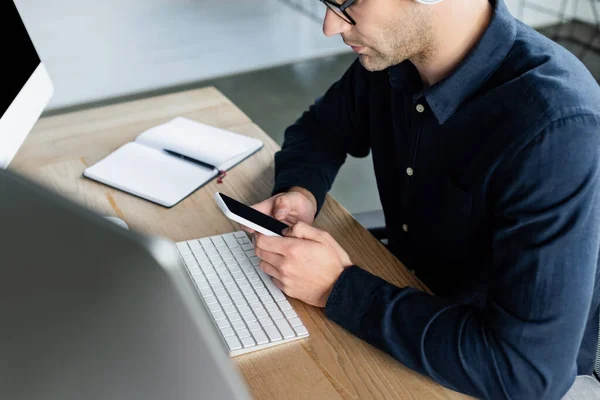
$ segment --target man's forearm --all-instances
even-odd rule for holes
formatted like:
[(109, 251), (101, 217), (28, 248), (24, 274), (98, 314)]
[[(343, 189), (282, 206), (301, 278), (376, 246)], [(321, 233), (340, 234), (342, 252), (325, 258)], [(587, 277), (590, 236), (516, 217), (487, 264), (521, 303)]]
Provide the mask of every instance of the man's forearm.
[[(572, 368), (562, 355), (570, 349), (564, 344), (578, 341), (564, 328), (557, 328), (554, 321), (515, 322), (491, 305), (485, 310), (479, 310), (473, 307), (430, 295), (411, 288), (399, 288), (353, 265), (344, 271), (334, 288), (326, 305), (326, 316), (366, 341), (391, 355), (412, 369), (430, 377), (444, 386), (480, 398), (498, 399), (511, 398), (535, 398), (554, 399), (560, 397), (560, 391), (567, 391), (571, 378)], [(517, 331), (521, 340), (513, 341), (512, 333)], [(505, 326), (501, 329), (496, 329), (499, 323)], [(553, 357), (548, 357), (548, 351), (553, 351)], [(542, 357), (538, 350), (546, 351)]]

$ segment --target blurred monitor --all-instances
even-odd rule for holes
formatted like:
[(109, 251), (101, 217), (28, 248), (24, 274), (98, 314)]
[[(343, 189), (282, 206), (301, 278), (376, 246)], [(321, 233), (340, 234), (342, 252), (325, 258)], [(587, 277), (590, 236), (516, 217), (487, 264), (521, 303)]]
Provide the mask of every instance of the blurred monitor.
[(12, 0), (0, 1), (0, 30), (3, 41), (1, 68), (2, 73), (0, 89), (0, 168), (6, 169), (19, 149), (53, 95), (53, 85), (46, 69), (37, 52), (22, 20), (17, 8)]

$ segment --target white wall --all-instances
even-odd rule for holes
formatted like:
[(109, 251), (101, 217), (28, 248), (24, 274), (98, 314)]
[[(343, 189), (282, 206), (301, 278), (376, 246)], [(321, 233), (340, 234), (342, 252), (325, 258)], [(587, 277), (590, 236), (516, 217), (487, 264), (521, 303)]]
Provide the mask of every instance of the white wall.
[[(534, 27), (540, 27), (553, 24), (559, 22), (559, 19), (539, 12), (532, 9), (526, 8), (521, 18), (520, 9), (521, 0), (504, 0), (512, 14), (518, 18), (522, 19), (526, 23)], [(577, 4), (574, 0), (570, 0), (567, 5), (567, 16), (570, 17), (574, 16), (578, 19), (592, 23), (594, 22), (591, 3), (593, 1), (597, 2), (597, 0), (581, 0)], [(562, 4), (562, 0), (527, 0), (527, 3), (536, 3), (550, 9), (558, 10)], [(577, 9), (574, 13), (573, 6), (578, 5)], [(600, 3), (597, 8), (600, 12)]]

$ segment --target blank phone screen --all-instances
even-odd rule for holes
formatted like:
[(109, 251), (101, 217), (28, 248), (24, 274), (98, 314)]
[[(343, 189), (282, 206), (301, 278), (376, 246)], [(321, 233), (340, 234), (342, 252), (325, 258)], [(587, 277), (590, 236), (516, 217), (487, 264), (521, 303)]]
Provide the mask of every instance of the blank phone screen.
[(283, 236), (282, 230), (289, 227), (281, 222), (252, 208), (229, 197), (221, 193), (220, 196), (230, 211), (235, 214), (258, 225), (263, 227), (268, 230)]

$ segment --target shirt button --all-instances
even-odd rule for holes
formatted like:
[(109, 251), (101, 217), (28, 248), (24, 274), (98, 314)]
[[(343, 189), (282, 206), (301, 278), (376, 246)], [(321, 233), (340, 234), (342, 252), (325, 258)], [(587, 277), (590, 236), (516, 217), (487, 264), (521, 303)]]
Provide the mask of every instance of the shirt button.
[(425, 111), (425, 107), (421, 104), (418, 104), (416, 107), (417, 112), (422, 113)]
[(403, 224), (402, 227), (402, 228), (404, 232), (408, 232), (408, 226), (407, 224)]
[(410, 167), (409, 166), (406, 170), (406, 174), (409, 176), (413, 176), (414, 172), (414, 170)]

